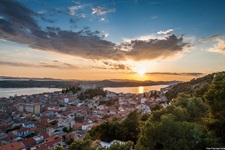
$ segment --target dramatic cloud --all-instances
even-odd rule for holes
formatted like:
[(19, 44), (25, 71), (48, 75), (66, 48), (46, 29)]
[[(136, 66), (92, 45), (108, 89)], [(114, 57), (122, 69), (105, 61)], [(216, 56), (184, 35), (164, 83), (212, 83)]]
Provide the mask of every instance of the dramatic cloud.
[(130, 70), (132, 69), (128, 66), (117, 62), (118, 63), (114, 63), (107, 61), (103, 61), (103, 63), (107, 66), (109, 66), (109, 69), (122, 70)]
[[(174, 55), (181, 52), (185, 51), (190, 44), (183, 42), (183, 36), (179, 37), (173, 34), (165, 35), (165, 38), (157, 38), (145, 40), (132, 40), (128, 42), (122, 43), (118, 46), (114, 43), (103, 39), (108, 36), (106, 34), (102, 36), (99, 31), (93, 31), (86, 27), (81, 30), (77, 32), (61, 30), (60, 28), (50, 27), (42, 28), (37, 24), (36, 17), (41, 17), (38, 14), (28, 9), (19, 3), (15, 1), (2, 1), (0, 7), (0, 38), (4, 40), (15, 42), (21, 44), (26, 44), (32, 48), (47, 51), (51, 51), (59, 53), (67, 54), (84, 58), (88, 59), (99, 60), (124, 60), (128, 59), (139, 60), (144, 60), (163, 59)], [(101, 7), (97, 7), (93, 10), (93, 14), (102, 15), (116, 10), (112, 9), (104, 9)], [(75, 24), (76, 20), (71, 19), (70, 22)], [(130, 49), (126, 50), (120, 47), (126, 47)], [(122, 68), (122, 66), (118, 66), (118, 68)]]
[(145, 74), (150, 75), (171, 75), (186, 76), (197, 76), (195, 77), (200, 76), (205, 75), (202, 73), (181, 73), (167, 72), (150, 72)]
[(152, 60), (158, 58), (163, 59), (172, 56), (185, 50), (185, 48), (190, 46), (189, 43), (184, 43), (183, 41), (183, 37), (177, 37), (177, 36), (173, 34), (168, 36), (164, 39), (150, 39), (146, 41), (136, 40), (131, 41), (128, 45), (128, 46), (132, 46), (132, 48), (131, 50), (127, 52), (127, 57), (134, 60)]
[(210, 52), (216, 52), (221, 53), (225, 53), (225, 40), (220, 38), (219, 38), (215, 40), (216, 42), (215, 46), (209, 49)]
[(202, 42), (213, 42), (215, 43), (213, 47), (209, 48), (209, 50), (207, 51), (221, 53), (225, 53), (225, 42), (224, 37), (220, 34), (215, 34), (217, 35), (209, 36), (211, 37), (201, 39)]
[(169, 29), (165, 31), (160, 31), (156, 33), (158, 34), (162, 34), (166, 35), (169, 34), (174, 31), (173, 29)]
[(111, 12), (115, 12), (117, 10), (114, 8), (108, 8), (97, 6), (98, 7), (93, 7), (92, 10), (92, 14), (100, 15), (104, 15)]
[[(22, 30), (24, 26), (22, 25), (26, 25), (26, 27), (33, 28), (38, 28), (38, 26), (35, 20), (32, 16), (36, 16), (36, 13), (28, 9), (19, 3), (15, 1), (7, 1), (5, 0), (1, 2), (0, 9), (0, 14), (2, 18), (0, 18), (0, 25), (1, 31), (5, 32), (9, 34), (16, 34), (16, 30), (20, 29)], [(16, 27), (16, 29), (12, 28), (15, 27)]]

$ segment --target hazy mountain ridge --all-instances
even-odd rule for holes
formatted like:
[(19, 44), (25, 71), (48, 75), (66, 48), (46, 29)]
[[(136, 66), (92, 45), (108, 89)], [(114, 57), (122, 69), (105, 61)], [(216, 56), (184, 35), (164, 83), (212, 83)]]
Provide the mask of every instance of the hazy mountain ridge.
[(113, 79), (111, 80), (91, 81), (71, 80), (54, 79), (50, 78), (25, 78), (7, 77), (0, 77), (0, 87), (3, 88), (22, 88), (39, 87), (60, 88), (64, 88), (80, 84), (92, 85), (96, 85), (98, 87), (127, 87), (142, 86), (161, 85), (168, 85), (180, 83), (180, 81), (149, 81), (151, 80), (146, 81), (126, 80)]

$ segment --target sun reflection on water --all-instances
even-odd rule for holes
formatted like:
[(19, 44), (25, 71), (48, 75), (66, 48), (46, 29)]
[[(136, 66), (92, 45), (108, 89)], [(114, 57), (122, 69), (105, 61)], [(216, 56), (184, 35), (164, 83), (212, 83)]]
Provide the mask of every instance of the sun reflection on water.
[(138, 89), (138, 93), (144, 93), (144, 87), (143, 86), (139, 86)]

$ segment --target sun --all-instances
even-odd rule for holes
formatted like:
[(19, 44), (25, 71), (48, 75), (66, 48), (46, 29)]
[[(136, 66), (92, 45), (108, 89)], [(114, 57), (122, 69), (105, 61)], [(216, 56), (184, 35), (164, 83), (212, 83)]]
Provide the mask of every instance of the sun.
[(143, 66), (139, 66), (139, 67), (135, 69), (135, 73), (136, 71), (139, 76), (143, 76), (146, 72), (146, 70)]

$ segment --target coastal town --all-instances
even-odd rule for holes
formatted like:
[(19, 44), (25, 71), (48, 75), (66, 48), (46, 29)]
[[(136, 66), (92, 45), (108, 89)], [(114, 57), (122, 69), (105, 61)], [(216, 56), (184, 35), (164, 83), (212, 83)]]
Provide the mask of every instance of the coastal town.
[[(70, 89), (54, 92), (29, 95), (13, 96), (6, 98), (0, 98), (0, 150), (11, 149), (21, 149), (42, 150), (53, 149), (57, 146), (61, 146), (67, 149), (71, 143), (76, 140), (83, 139), (86, 133), (92, 128), (104, 122), (111, 121), (115, 119), (123, 119), (131, 112), (135, 110), (142, 113), (146, 113), (150, 114), (154, 109), (164, 108), (168, 106), (167, 100), (165, 94), (170, 87), (162, 88), (158, 91), (154, 90), (140, 94), (124, 93), (115, 93), (108, 91), (104, 91), (104, 94), (100, 94), (90, 95), (85, 91), (104, 90), (98, 89), (94, 86), (85, 85), (81, 85), (76, 92), (68, 90)], [(111, 143), (101, 141), (101, 146), (109, 147)]]

